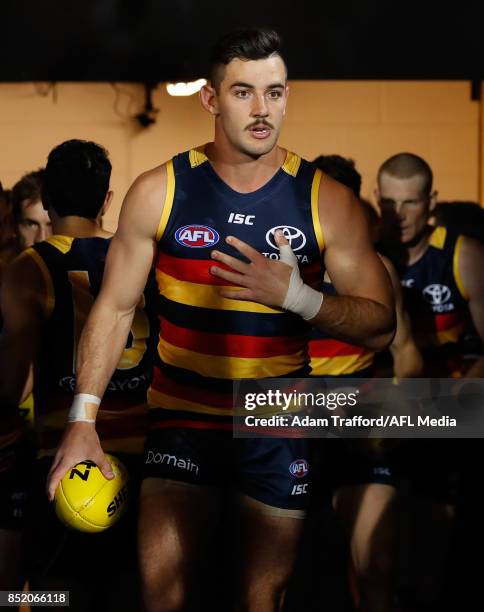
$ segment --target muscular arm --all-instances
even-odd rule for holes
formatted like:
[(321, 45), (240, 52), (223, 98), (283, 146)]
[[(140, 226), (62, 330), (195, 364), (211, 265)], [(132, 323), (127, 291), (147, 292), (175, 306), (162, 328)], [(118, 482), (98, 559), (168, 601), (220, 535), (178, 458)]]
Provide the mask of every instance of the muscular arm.
[(41, 328), (45, 319), (46, 291), (45, 282), (37, 263), (25, 252), (7, 267), (1, 289), (1, 310), (3, 318), (3, 327), (0, 339), (0, 395), (1, 401), (16, 407), (31, 391), (33, 382), (32, 373), (32, 365), (39, 349), (41, 338)]
[[(473, 323), (482, 343), (484, 342), (484, 246), (477, 241), (470, 238), (463, 238), (459, 262), (459, 269), (461, 280), (468, 297), (468, 303), (471, 316)], [(480, 378), (484, 377), (484, 356), (481, 356), (466, 373), (466, 377), (476, 378)]]
[(391, 342), (394, 330), (394, 308), (392, 287), (387, 273), (370, 240), (367, 224), (359, 203), (351, 191), (325, 176), (320, 186), (319, 215), (325, 243), (325, 264), (338, 296), (325, 296), (321, 309), (311, 323), (336, 338), (374, 350), (381, 350)]
[[(147, 173), (138, 178), (128, 192), (122, 207), (118, 229), (110, 245), (101, 289), (82, 332), (77, 359), (77, 392), (101, 397), (117, 365), (125, 345), (136, 307), (143, 291), (156, 249), (156, 235), (166, 193), (166, 170), (164, 166)], [(102, 450), (94, 425), (86, 422), (73, 422), (68, 424), (54, 460), (47, 485), (49, 499), (53, 499), (56, 488), (63, 475), (78, 462), (89, 459), (95, 462), (107, 478), (113, 478), (111, 468)]]
[(166, 173), (163, 167), (139, 178), (133, 185), (127, 195), (121, 212), (118, 229), (110, 245), (101, 289), (84, 327), (80, 341), (77, 362), (77, 392), (102, 396), (118, 363), (125, 345), (136, 307), (143, 291), (156, 249), (155, 237), (162, 210), (166, 185)]
[(422, 373), (423, 369), (423, 362), (422, 357), (413, 337), (412, 332), (410, 318), (404, 307), (402, 290), (399, 278), (393, 265), (387, 257), (379, 255), (390, 277), (394, 292), (395, 300), (396, 322), (396, 332), (390, 348), (394, 364), (394, 374), (398, 379), (403, 378), (419, 377)]
[[(394, 308), (392, 287), (386, 270), (374, 250), (369, 238), (367, 225), (359, 204), (350, 191), (332, 179), (325, 179), (319, 214), (326, 244), (325, 261), (329, 275), (340, 296), (325, 296), (318, 313), (310, 322), (334, 337), (375, 350), (381, 350), (391, 342), (394, 331)], [(211, 269), (212, 274), (242, 289), (221, 289), (220, 294), (226, 298), (252, 301), (278, 308), (285, 304), (297, 261), (293, 253), (289, 257), (292, 263), (267, 259), (250, 246), (232, 236), (228, 236), (225, 241), (235, 248), (251, 262), (243, 262), (218, 250), (212, 251), (212, 259), (232, 268), (233, 272), (214, 265)], [(289, 242), (283, 237), (276, 234), (275, 238), (283, 256), (282, 247), (287, 248)], [(288, 306), (288, 310), (299, 311)]]

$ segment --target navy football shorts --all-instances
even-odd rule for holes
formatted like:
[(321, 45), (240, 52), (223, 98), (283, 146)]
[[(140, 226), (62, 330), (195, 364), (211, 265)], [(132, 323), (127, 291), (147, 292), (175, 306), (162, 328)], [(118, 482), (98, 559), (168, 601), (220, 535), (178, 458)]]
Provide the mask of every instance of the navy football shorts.
[(234, 439), (232, 432), (226, 430), (169, 427), (151, 430), (146, 440), (143, 478), (160, 478), (202, 486), (222, 488), (233, 488), (256, 500), (273, 507), (301, 511), (306, 509), (310, 484), (310, 466), (308, 441), (300, 438), (266, 438)]

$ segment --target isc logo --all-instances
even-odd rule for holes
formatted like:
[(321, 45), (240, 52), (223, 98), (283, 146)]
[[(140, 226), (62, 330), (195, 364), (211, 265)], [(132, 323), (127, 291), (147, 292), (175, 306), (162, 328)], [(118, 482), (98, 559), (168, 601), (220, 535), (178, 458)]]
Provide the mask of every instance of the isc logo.
[(308, 485), (307, 483), (305, 484), (300, 484), (294, 485), (292, 490), (291, 495), (302, 495), (307, 493), (307, 489)]
[(235, 213), (230, 213), (228, 220), (228, 223), (241, 224), (250, 225), (254, 225), (253, 220), (254, 218), (255, 220), (255, 215), (247, 215)]
[(108, 506), (106, 510), (108, 517), (112, 517), (127, 500), (128, 496), (127, 486), (125, 485), (114, 498)]
[(175, 238), (179, 244), (191, 248), (202, 248), (214, 246), (219, 240), (219, 235), (216, 230), (210, 227), (202, 225), (188, 225), (178, 229), (175, 234)]

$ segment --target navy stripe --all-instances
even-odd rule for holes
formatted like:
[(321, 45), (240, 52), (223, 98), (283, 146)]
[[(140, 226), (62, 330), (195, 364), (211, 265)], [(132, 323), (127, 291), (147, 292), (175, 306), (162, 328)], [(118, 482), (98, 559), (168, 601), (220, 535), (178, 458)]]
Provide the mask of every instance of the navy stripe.
[(278, 314), (216, 310), (184, 305), (170, 300), (160, 295), (159, 300), (159, 312), (171, 323), (180, 327), (201, 331), (209, 331), (213, 333), (269, 337), (282, 337), (287, 336), (292, 338), (296, 335), (308, 336), (310, 328), (300, 317), (288, 313)]

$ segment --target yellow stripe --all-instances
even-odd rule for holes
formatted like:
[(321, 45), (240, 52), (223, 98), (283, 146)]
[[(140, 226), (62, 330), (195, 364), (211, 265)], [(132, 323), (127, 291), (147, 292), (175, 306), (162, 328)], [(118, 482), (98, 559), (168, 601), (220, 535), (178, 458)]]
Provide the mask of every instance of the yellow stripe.
[(439, 226), (433, 232), (428, 243), (432, 246), (439, 249), (443, 249), (445, 243), (447, 232), (445, 227)]
[(154, 389), (150, 388), (148, 392), (148, 402), (151, 408), (156, 408), (161, 407), (170, 410), (180, 410), (193, 412), (227, 416), (232, 414), (232, 410), (214, 407), (165, 394)]
[(301, 164), (301, 158), (293, 152), (287, 151), (285, 160), (282, 168), (285, 172), (291, 176), (296, 177), (298, 171)]
[(204, 154), (204, 146), (196, 148), (189, 151), (189, 161), (192, 169), (208, 161), (208, 157)]
[(61, 235), (54, 235), (49, 237), (46, 241), (64, 254), (70, 251), (74, 237), (67, 236)]
[(160, 294), (170, 300), (184, 305), (207, 308), (218, 310), (226, 310), (247, 312), (277, 314), (282, 314), (283, 310), (276, 310), (254, 302), (223, 298), (220, 294), (220, 290), (224, 288), (229, 289), (239, 289), (238, 287), (230, 286), (224, 287), (220, 286), (199, 284), (179, 280), (157, 269), (156, 274)]
[(312, 370), (311, 375), (316, 376), (337, 376), (353, 374), (372, 365), (374, 360), (374, 353), (369, 353), (364, 355), (352, 356), (319, 357), (312, 358), (310, 363)]
[(55, 296), (53, 284), (51, 276), (47, 266), (41, 256), (32, 248), (28, 248), (24, 253), (26, 255), (31, 257), (37, 265), (43, 277), (45, 285), (45, 297), (43, 307), (44, 314), (46, 318), (50, 317), (55, 305)]
[(469, 296), (464, 286), (460, 271), (459, 265), (459, 261), (462, 244), (463, 240), (463, 236), (459, 236), (457, 239), (454, 251), (453, 260), (453, 273), (456, 284), (459, 291), (462, 296), (465, 300), (469, 300)]
[(166, 194), (162, 213), (156, 235), (156, 240), (159, 241), (164, 233), (172, 208), (174, 200), (175, 188), (175, 177), (174, 173), (173, 160), (169, 160), (166, 164), (167, 178)]
[(319, 212), (319, 189), (322, 176), (321, 170), (317, 169), (314, 174), (311, 191), (311, 202), (312, 220), (315, 233), (320, 251), (322, 253), (324, 249), (324, 239), (321, 227)]
[(196, 372), (207, 377), (227, 379), (237, 379), (275, 377), (287, 374), (304, 366), (306, 357), (304, 351), (300, 351), (294, 354), (262, 358), (247, 358), (228, 356), (213, 356), (177, 347), (160, 338), (158, 346), (158, 352), (162, 361), (170, 365)]
[(448, 330), (442, 331), (437, 331), (437, 337), (438, 345), (442, 345), (448, 343), (457, 343), (465, 328), (464, 321), (462, 323)]

